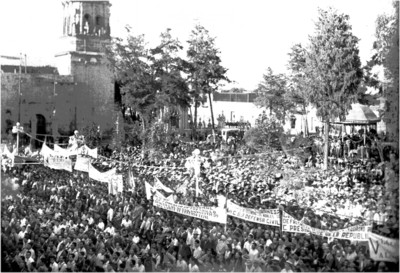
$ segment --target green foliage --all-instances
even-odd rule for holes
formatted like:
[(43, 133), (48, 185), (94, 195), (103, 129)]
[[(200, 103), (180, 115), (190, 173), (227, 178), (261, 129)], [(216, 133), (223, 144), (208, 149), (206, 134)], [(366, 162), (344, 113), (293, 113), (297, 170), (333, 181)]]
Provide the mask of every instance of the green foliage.
[(93, 122), (93, 123), (82, 128), (82, 134), (85, 138), (85, 144), (91, 148), (97, 147), (100, 145), (101, 135), (99, 126), (97, 125)]
[(308, 81), (310, 80), (306, 75), (306, 55), (307, 53), (305, 48), (303, 48), (301, 44), (296, 44), (291, 48), (291, 52), (287, 55), (289, 55), (289, 60), (288, 67), (290, 72), (289, 77), (289, 87), (285, 93), (285, 99), (291, 102), (294, 106), (291, 112), (299, 112), (302, 114), (306, 114), (306, 109), (310, 102), (309, 90), (309, 86)]
[(257, 106), (269, 109), (269, 113), (275, 117), (279, 122), (284, 123), (286, 116), (288, 111), (292, 106), (291, 102), (285, 99), (285, 94), (288, 87), (288, 81), (287, 77), (283, 74), (274, 74), (271, 68), (269, 67), (266, 74), (263, 75), (263, 80), (255, 91), (257, 93), (257, 97), (255, 103)]
[(348, 15), (339, 14), (331, 9), (327, 11), (319, 10), (319, 19), (316, 23), (315, 34), (310, 37), (310, 44), (307, 53), (307, 76), (310, 80), (310, 98), (312, 103), (316, 106), (318, 115), (322, 117), (324, 121), (331, 121), (337, 117), (344, 118), (353, 101), (362, 77), (363, 73), (360, 67), (361, 63), (358, 54), (358, 38), (352, 34)]
[(256, 123), (256, 126), (246, 131), (243, 138), (247, 146), (253, 150), (262, 151), (274, 149), (281, 149), (280, 140), (283, 133), (283, 128), (281, 124), (277, 119), (273, 117), (269, 117), (264, 113), (259, 116)]
[(169, 28), (166, 32), (161, 34), (161, 41), (160, 45), (153, 49), (148, 49), (143, 35), (133, 36), (128, 28), (128, 35), (125, 41), (119, 38), (115, 39), (111, 47), (107, 51), (107, 55), (114, 73), (115, 80), (119, 82), (121, 86), (122, 105), (120, 106), (123, 110), (129, 108), (138, 113), (141, 119), (143, 131), (150, 124), (154, 122), (160, 110), (166, 107), (188, 107), (190, 104), (190, 98), (186, 81), (182, 78), (181, 73), (183, 71), (181, 58), (177, 57), (178, 53), (182, 48), (178, 40), (172, 38)]
[(165, 128), (165, 124), (161, 122), (152, 123), (150, 127), (148, 127), (142, 137), (144, 141), (143, 150), (151, 161), (157, 161), (162, 159), (163, 155), (167, 148), (167, 144), (171, 142), (172, 138), (172, 134), (167, 132)]
[[(221, 65), (221, 60), (219, 56), (220, 52), (215, 45), (215, 38), (211, 37), (208, 31), (202, 25), (196, 25), (188, 41), (189, 46), (187, 52), (187, 62), (185, 62), (186, 71), (188, 75), (188, 79), (191, 85), (191, 89), (190, 93), (194, 101), (195, 108), (194, 121), (197, 121), (197, 108), (201, 103), (205, 101), (204, 96), (207, 94), (210, 105), (212, 128), (215, 128), (211, 96), (212, 93), (217, 90), (221, 81), (229, 81), (226, 75), (227, 69)], [(195, 123), (194, 130), (197, 128)]]

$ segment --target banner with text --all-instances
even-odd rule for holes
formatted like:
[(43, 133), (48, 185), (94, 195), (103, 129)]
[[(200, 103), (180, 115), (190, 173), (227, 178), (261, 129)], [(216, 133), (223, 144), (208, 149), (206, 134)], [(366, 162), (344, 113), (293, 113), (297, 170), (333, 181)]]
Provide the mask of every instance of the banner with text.
[(116, 170), (116, 168), (110, 170), (106, 172), (101, 172), (96, 169), (89, 163), (89, 178), (90, 178), (94, 180), (102, 182), (107, 183), (111, 180), (112, 176), (115, 174)]
[(313, 234), (319, 236), (331, 238), (351, 240), (352, 241), (368, 241), (369, 232), (371, 231), (372, 227), (369, 225), (359, 225), (343, 229), (331, 231), (318, 229), (305, 224), (302, 222), (297, 220), (285, 212), (283, 212), (282, 221), (282, 231), (296, 233), (306, 233)]
[(236, 204), (229, 200), (227, 202), (227, 214), (230, 216), (242, 219), (248, 221), (261, 224), (273, 226), (280, 226), (279, 214), (279, 210), (277, 209), (259, 210), (242, 207)]
[(214, 207), (187, 206), (170, 202), (160, 194), (157, 191), (154, 197), (153, 205), (160, 208), (191, 217), (219, 223), (226, 224), (227, 218), (226, 210), (220, 208)]
[(87, 146), (85, 145), (79, 148), (78, 147), (77, 154), (80, 155), (84, 155), (89, 156), (93, 158), (97, 158), (98, 154), (98, 149), (96, 148), (91, 149)]
[(90, 158), (83, 157), (78, 155), (77, 158), (74, 168), (76, 170), (85, 172), (89, 172), (89, 170)]
[(371, 260), (372, 259), (376, 261), (399, 262), (399, 240), (388, 238), (373, 233), (369, 233), (369, 246)]
[(72, 172), (72, 160), (67, 157), (59, 155), (49, 155), (44, 158), (44, 166), (46, 166), (53, 169), (60, 170), (65, 170), (71, 172)]
[(166, 186), (156, 177), (155, 176), (156, 183), (154, 184), (154, 188), (157, 190), (163, 190), (167, 193), (173, 193), (174, 191)]

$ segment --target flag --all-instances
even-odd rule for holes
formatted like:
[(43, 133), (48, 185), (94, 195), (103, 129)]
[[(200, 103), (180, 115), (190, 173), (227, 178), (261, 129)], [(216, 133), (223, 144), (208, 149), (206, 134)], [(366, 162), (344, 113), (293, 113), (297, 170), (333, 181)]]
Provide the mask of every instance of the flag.
[(128, 184), (132, 192), (132, 194), (135, 190), (135, 179), (134, 179), (132, 170), (130, 165), (129, 164), (128, 177)]

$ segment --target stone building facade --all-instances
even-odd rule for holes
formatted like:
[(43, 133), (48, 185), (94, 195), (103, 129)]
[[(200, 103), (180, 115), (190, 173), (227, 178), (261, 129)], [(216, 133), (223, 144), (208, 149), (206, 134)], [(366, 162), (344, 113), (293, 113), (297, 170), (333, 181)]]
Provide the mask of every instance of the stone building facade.
[(57, 67), (44, 69), (28, 67), (27, 73), (20, 73), (18, 67), (14, 69), (2, 66), (1, 73), (1, 131), (3, 139), (8, 135), (13, 125), (19, 121), (26, 131), (39, 138), (44, 138), (44, 135), (69, 135), (73, 130), (94, 124), (100, 127), (102, 133), (109, 133), (113, 129), (116, 116), (114, 102), (114, 81), (105, 56), (105, 48), (111, 42), (109, 21), (111, 5), (108, 0), (67, 0), (62, 2), (63, 8), (63, 34), (59, 42), (59, 53), (55, 55)]

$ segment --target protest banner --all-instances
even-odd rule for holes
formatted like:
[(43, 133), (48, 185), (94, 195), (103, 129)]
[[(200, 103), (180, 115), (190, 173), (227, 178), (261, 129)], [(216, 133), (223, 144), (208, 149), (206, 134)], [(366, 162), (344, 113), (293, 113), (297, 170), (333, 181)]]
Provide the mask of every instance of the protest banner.
[(108, 182), (108, 188), (109, 194), (111, 194), (115, 195), (119, 192), (123, 192), (123, 177), (122, 175), (118, 175), (114, 173), (114, 174), (110, 176), (110, 180)]
[(287, 232), (298, 233), (302, 233), (313, 234), (318, 236), (331, 238), (351, 240), (352, 241), (368, 241), (369, 232), (371, 231), (372, 227), (369, 225), (358, 225), (343, 229), (330, 231), (328, 230), (323, 230), (309, 226), (300, 221), (297, 220), (285, 212), (283, 212), (282, 221), (282, 231)]
[(108, 183), (113, 175), (115, 174), (116, 170), (116, 168), (115, 168), (103, 173), (99, 172), (98, 170), (93, 167), (91, 163), (89, 163), (89, 178), (93, 179), (94, 180), (106, 183)]
[(75, 151), (75, 153), (69, 149), (65, 149), (56, 144), (54, 144), (54, 152), (60, 155), (68, 157), (75, 154), (75, 155), (77, 154)]
[(152, 195), (154, 194), (152, 193), (156, 190), (147, 182), (145, 182), (146, 197), (149, 201), (150, 200)]
[(56, 153), (45, 144), (47, 143), (43, 143), (40, 153), (40, 155), (43, 155), (41, 156), (46, 157), (50, 155), (54, 155)]
[(255, 209), (245, 208), (233, 203), (230, 199), (227, 202), (227, 214), (230, 216), (242, 219), (248, 221), (261, 224), (273, 226), (280, 226), (279, 213), (279, 209), (257, 210)]
[(395, 263), (399, 261), (399, 240), (389, 238), (375, 234), (371, 232), (369, 235), (369, 246), (370, 256), (372, 260), (377, 261), (395, 262)]
[(84, 145), (77, 149), (77, 154), (79, 155), (83, 155), (88, 156), (93, 158), (97, 158), (98, 154), (98, 149), (96, 148), (91, 149), (86, 145)]
[(44, 166), (46, 166), (53, 169), (60, 170), (65, 170), (71, 172), (72, 172), (72, 161), (68, 157), (60, 155), (48, 155), (44, 160)]
[(162, 183), (157, 177), (155, 177), (156, 183), (154, 184), (154, 188), (157, 190), (163, 190), (168, 193), (172, 193), (175, 192), (171, 189), (167, 187), (163, 184)]
[(136, 185), (135, 180), (133, 176), (133, 173), (131, 168), (129, 165), (128, 176), (128, 185), (130, 189), (128, 189), (132, 192), (136, 191), (135, 190)]
[(89, 170), (90, 158), (83, 157), (79, 155), (78, 154), (77, 159), (74, 168), (74, 169), (78, 171), (89, 172)]
[(226, 210), (221, 208), (211, 207), (189, 206), (173, 203), (170, 202), (160, 194), (156, 193), (154, 197), (153, 205), (160, 208), (180, 214), (195, 218), (202, 219), (208, 221), (221, 223), (226, 225), (227, 217)]

